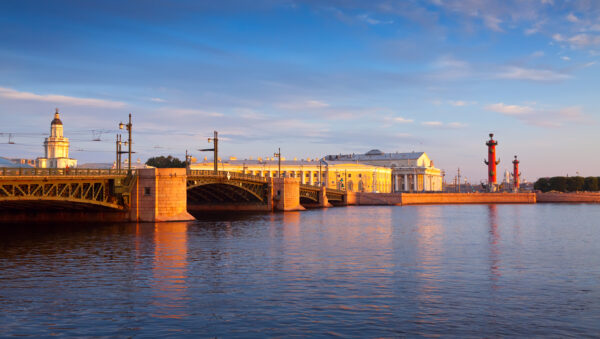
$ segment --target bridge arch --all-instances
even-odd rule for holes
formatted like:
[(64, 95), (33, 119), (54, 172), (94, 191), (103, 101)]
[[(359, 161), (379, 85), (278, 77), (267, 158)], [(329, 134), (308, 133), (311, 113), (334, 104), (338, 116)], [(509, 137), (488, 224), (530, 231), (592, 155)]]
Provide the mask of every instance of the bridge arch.
[(204, 182), (190, 183), (187, 188), (188, 196), (188, 203), (237, 203), (256, 203), (267, 204), (265, 188), (263, 183), (257, 184), (250, 184), (241, 182), (229, 181), (219, 181), (217, 182)]

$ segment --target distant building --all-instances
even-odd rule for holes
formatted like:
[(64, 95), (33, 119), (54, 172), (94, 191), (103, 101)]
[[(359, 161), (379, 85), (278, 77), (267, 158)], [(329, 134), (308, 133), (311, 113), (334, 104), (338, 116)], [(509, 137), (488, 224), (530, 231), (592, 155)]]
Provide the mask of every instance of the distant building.
[(3, 157), (0, 157), (0, 168), (4, 167), (17, 168), (30, 168), (34, 167), (32, 166), (27, 162), (29, 161), (20, 161), (23, 160), (29, 160), (27, 159), (11, 159)]
[(435, 191), (442, 191), (442, 171), (434, 166), (433, 161), (429, 158), (425, 152), (397, 153), (385, 153), (379, 150), (375, 149), (363, 154), (350, 154), (326, 155), (325, 160), (333, 164), (339, 162), (373, 165), (392, 169), (391, 178), (392, 192), (412, 192)]
[[(282, 157), (281, 166), (281, 177), (287, 177), (298, 178), (301, 184), (320, 185), (330, 188), (343, 189), (354, 192), (372, 192), (387, 193), (391, 192), (391, 169), (372, 165), (348, 162), (330, 162), (317, 159), (311, 160), (286, 160)], [(219, 171), (228, 171), (249, 174), (264, 177), (278, 177), (278, 162), (275, 158), (252, 160), (238, 160), (233, 157), (228, 160), (219, 162)], [(196, 170), (213, 170), (214, 166), (212, 161), (206, 159), (202, 162), (191, 164), (189, 169)]]
[(77, 167), (77, 160), (69, 158), (69, 140), (63, 136), (63, 125), (59, 115), (58, 109), (57, 108), (51, 123), (50, 136), (44, 140), (45, 157), (36, 159), (36, 167), (41, 168), (56, 168)]

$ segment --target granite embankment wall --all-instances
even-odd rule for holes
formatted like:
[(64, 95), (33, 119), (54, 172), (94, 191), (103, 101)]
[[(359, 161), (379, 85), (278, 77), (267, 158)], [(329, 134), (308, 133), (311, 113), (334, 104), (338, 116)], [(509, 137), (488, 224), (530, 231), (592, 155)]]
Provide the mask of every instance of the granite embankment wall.
[(519, 203), (526, 204), (531, 204), (536, 203), (536, 197), (535, 193), (419, 193), (402, 193), (402, 205), (435, 204), (500, 204), (504, 203), (511, 204)]
[(539, 203), (600, 203), (600, 193), (585, 192), (575, 193), (546, 192), (548, 193), (536, 193), (537, 201)]
[(488, 204), (507, 203), (511, 204), (518, 203), (523, 203), (527, 204), (536, 203), (536, 195), (532, 193), (439, 193), (350, 193), (348, 197), (348, 205), (409, 205), (432, 204)]

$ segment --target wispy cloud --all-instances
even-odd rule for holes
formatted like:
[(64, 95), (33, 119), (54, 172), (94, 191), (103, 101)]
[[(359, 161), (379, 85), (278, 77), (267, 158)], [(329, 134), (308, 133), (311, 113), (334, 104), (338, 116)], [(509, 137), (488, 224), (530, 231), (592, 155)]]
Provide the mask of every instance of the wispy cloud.
[(107, 108), (121, 108), (127, 105), (123, 102), (115, 101), (91, 98), (83, 98), (53, 94), (37, 94), (29, 92), (24, 92), (9, 88), (0, 87), (0, 97), (5, 99), (42, 102), (49, 102), (59, 104), (82, 106), (87, 106)]
[(515, 115), (530, 114), (534, 112), (533, 108), (527, 106), (511, 105), (507, 105), (503, 103), (496, 103), (485, 106), (485, 109), (491, 111), (507, 115)]
[(331, 106), (327, 103), (322, 101), (316, 100), (307, 100), (303, 101), (289, 102), (275, 104), (275, 106), (281, 109), (292, 110), (316, 109), (325, 108)]
[(161, 103), (163, 103), (167, 101), (161, 98), (150, 98), (150, 101)]
[(527, 68), (515, 66), (507, 66), (500, 72), (496, 74), (496, 78), (506, 79), (525, 80), (545, 82), (558, 81), (568, 79), (572, 77), (567, 74), (548, 69), (541, 69)]
[(588, 117), (583, 112), (580, 106), (576, 106), (566, 107), (558, 109), (546, 108), (538, 108), (535, 103), (531, 103), (531, 105), (513, 105), (501, 103), (496, 103), (485, 106), (486, 110), (517, 118), (527, 124), (542, 127), (559, 127), (563, 126), (567, 123), (580, 123), (589, 121)]
[(467, 126), (466, 124), (458, 122), (452, 122), (446, 123), (439, 121), (428, 121), (420, 123), (422, 124), (422, 125), (427, 127), (442, 128), (448, 128), (453, 129), (458, 128), (462, 128)]
[(415, 121), (412, 119), (407, 119), (403, 117), (387, 117), (384, 119), (395, 123), (401, 123), (405, 124), (408, 123), (412, 123)]
[(582, 48), (591, 46), (600, 45), (600, 36), (583, 33), (577, 34), (569, 37), (561, 34), (554, 34), (552, 37), (555, 41), (568, 44), (572, 47), (577, 48)]
[(357, 16), (358, 19), (371, 25), (390, 24), (391, 24), (395, 21), (391, 20), (379, 20), (372, 17), (367, 14), (362, 14)]

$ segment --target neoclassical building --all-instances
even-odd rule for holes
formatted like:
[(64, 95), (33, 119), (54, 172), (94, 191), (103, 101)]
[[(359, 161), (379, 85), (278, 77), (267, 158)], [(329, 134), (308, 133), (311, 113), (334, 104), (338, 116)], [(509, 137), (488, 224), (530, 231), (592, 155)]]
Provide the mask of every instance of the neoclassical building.
[[(344, 188), (354, 192), (367, 192), (390, 193), (391, 187), (392, 170), (384, 167), (350, 162), (331, 162), (317, 159), (295, 160), (286, 160), (282, 157), (281, 166), (281, 177), (299, 178), (301, 184), (320, 185), (330, 188), (340, 189)], [(278, 161), (273, 158), (250, 160), (238, 160), (233, 158), (219, 162), (219, 170), (250, 174), (265, 177), (278, 177)], [(189, 169), (196, 170), (213, 170), (213, 162), (206, 159), (202, 162), (191, 164)]]
[(328, 155), (324, 159), (330, 163), (344, 162), (343, 163), (353, 162), (357, 164), (366, 164), (391, 169), (391, 174), (392, 192), (415, 192), (442, 191), (442, 186), (443, 176), (441, 170), (434, 167), (434, 163), (425, 152), (395, 153), (385, 153), (379, 150), (375, 149), (363, 154), (350, 154)]
[(77, 160), (69, 158), (69, 140), (63, 136), (63, 124), (60, 118), (59, 112), (57, 108), (51, 123), (50, 136), (44, 140), (45, 157), (36, 159), (36, 167), (41, 168), (64, 168), (68, 167), (72, 168), (77, 166)]

